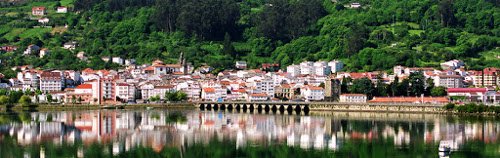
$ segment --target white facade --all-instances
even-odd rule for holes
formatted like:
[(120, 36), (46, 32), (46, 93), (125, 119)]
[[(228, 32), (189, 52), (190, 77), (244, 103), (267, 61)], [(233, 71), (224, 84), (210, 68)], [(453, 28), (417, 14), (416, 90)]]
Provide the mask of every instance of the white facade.
[(45, 72), (41, 74), (40, 85), (40, 90), (43, 92), (57, 91), (61, 91), (63, 89), (64, 85), (64, 81), (60, 72)]
[(343, 68), (344, 65), (342, 61), (336, 60), (332, 60), (334, 61), (330, 61), (328, 64), (328, 65), (331, 69), (332, 74), (333, 73), (340, 72)]
[(340, 98), (339, 102), (354, 103), (363, 103), (367, 102), (367, 96), (363, 94), (343, 94), (339, 96), (341, 97)]
[(56, 12), (59, 13), (67, 13), (67, 7), (58, 7)]
[(287, 73), (291, 75), (293, 77), (300, 75), (301, 72), (300, 67), (301, 66), (295, 65), (291, 65), (287, 66)]
[(124, 83), (120, 83), (116, 85), (116, 91), (117, 95), (115, 95), (121, 99), (129, 100), (133, 100), (135, 97), (135, 86)]
[(433, 76), (434, 86), (436, 87), (440, 86), (448, 88), (462, 88), (463, 86), (463, 79), (461, 76), (457, 75), (439, 75), (434, 77)]
[(302, 88), (301, 94), (306, 100), (307, 101), (317, 101), (324, 100), (324, 89), (320, 87), (310, 86), (306, 86), (303, 90)]

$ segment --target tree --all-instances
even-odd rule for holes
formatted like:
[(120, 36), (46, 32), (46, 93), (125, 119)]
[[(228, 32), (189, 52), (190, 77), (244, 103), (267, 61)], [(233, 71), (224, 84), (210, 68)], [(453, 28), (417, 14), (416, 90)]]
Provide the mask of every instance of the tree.
[(425, 76), (424, 76), (422, 71), (418, 71), (410, 74), (409, 78), (410, 86), (410, 93), (415, 96), (419, 96), (424, 93), (425, 89)]
[(76, 104), (76, 96), (73, 95), (71, 100), (72, 104)]
[(224, 37), (223, 48), (223, 54), (231, 56), (233, 59), (237, 59), (238, 57), (238, 55), (233, 45), (232, 46), (231, 38), (229, 34), (229, 33), (226, 32)]
[(432, 91), (435, 87), (434, 86), (434, 81), (433, 79), (429, 77), (426, 81), (425, 95), (430, 96)]
[(349, 93), (348, 85), (352, 82), (352, 79), (349, 77), (345, 78), (347, 77), (344, 76), (341, 82), (341, 93)]
[(436, 87), (432, 89), (431, 94), (433, 96), (446, 96), (447, 94), (446, 87), (438, 86), (440, 87)]
[(187, 100), (187, 94), (181, 91), (177, 91), (175, 92), (166, 92), (165, 95), (166, 100), (171, 101), (182, 101)]
[(409, 92), (410, 83), (409, 79), (405, 78), (407, 79), (403, 79), (402, 82), (401, 81), (398, 85), (398, 94), (396, 95), (400, 96), (398, 95), (405, 96), (409, 96), (410, 90)]
[(385, 84), (381, 75), (378, 75), (377, 78), (377, 82), (375, 86), (375, 92), (374, 96), (387, 96), (387, 85)]
[(52, 103), (54, 101), (52, 96), (49, 92), (46, 96), (46, 99), (48, 103)]
[(354, 80), (351, 87), (350, 88), (350, 92), (355, 93), (359, 93), (367, 95), (367, 96), (370, 100), (374, 95), (375, 89), (374, 85), (371, 81), (371, 80), (365, 77), (363, 78)]
[(390, 84), (390, 88), (391, 94), (393, 97), (397, 95), (398, 95), (398, 89), (399, 81), (399, 77), (397, 76), (396, 75), (394, 81)]
[(25, 95), (21, 96), (21, 97), (18, 102), (19, 102), (19, 104), (23, 106), (27, 106), (31, 105), (32, 102), (30, 97), (26, 95)]
[(0, 95), (0, 105), (4, 105), (9, 104), (9, 97), (4, 95)]
[(80, 104), (83, 100), (81, 96), (79, 96), (77, 100), (78, 103)]

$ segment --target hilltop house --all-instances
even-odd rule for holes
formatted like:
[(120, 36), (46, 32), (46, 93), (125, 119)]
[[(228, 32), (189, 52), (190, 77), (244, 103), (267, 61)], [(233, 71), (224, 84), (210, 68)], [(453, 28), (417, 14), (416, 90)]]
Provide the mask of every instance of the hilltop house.
[(37, 16), (42, 16), (46, 14), (47, 13), (46, 8), (41, 6), (36, 6), (38, 7), (32, 7), (32, 15)]
[(67, 9), (68, 11), (67, 7), (63, 6), (59, 6), (58, 8), (57, 6), (57, 11), (55, 12), (60, 13), (67, 13)]

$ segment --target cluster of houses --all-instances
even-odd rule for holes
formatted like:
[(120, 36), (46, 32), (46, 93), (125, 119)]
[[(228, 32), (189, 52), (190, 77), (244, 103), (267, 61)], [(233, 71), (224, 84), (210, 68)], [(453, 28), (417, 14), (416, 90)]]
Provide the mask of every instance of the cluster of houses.
[[(34, 6), (36, 7), (32, 7), (31, 15), (35, 18), (36, 18), (39, 23), (43, 25), (47, 24), (51, 21), (50, 20), (48, 17), (44, 17), (48, 14), (47, 8), (43, 6)], [(64, 14), (68, 12), (68, 8), (64, 6), (58, 6), (55, 10), (56, 13), (60, 14)]]
[[(9, 83), (4, 83), (2, 88), (8, 88), (12, 90), (41, 90), (45, 95), (50, 94), (57, 102), (95, 104), (116, 104), (122, 102), (146, 102), (151, 101), (153, 97), (166, 100), (165, 93), (180, 91), (186, 93), (189, 101), (249, 101), (253, 102), (272, 101), (329, 101), (352, 102), (440, 103), (448, 103), (450, 97), (462, 96), (468, 101), (496, 103), (500, 102), (500, 94), (494, 90), (500, 83), (500, 68), (487, 68), (482, 71), (467, 71), (463, 69), (464, 62), (457, 60), (449, 61), (441, 64), (443, 70), (437, 70), (433, 68), (410, 68), (396, 65), (392, 75), (385, 72), (372, 72), (358, 73), (342, 72), (343, 63), (337, 60), (331, 61), (303, 62), (297, 65), (288, 65), (286, 71), (279, 70), (273, 71), (278, 64), (263, 64), (264, 69), (246, 69), (246, 62), (237, 62), (235, 66), (242, 70), (226, 70), (216, 74), (208, 73), (211, 69), (206, 66), (196, 69), (182, 61), (177, 64), (166, 64), (159, 60), (155, 60), (150, 64), (139, 65), (129, 62), (126, 68), (118, 70), (93, 70), (88, 68), (81, 71), (67, 70), (42, 70), (34, 69), (30, 66), (20, 66), (12, 69), (19, 71), (16, 78), (9, 79)], [(367, 78), (375, 82), (392, 83), (397, 78), (401, 81), (412, 73), (421, 70), (426, 78), (433, 78), (435, 86), (442, 86), (448, 88), (448, 97), (376, 97), (369, 101), (365, 94), (343, 94), (340, 90), (341, 79), (349, 78), (354, 79)], [(125, 62), (117, 58), (116, 61)], [(115, 58), (109, 59), (115, 62)]]

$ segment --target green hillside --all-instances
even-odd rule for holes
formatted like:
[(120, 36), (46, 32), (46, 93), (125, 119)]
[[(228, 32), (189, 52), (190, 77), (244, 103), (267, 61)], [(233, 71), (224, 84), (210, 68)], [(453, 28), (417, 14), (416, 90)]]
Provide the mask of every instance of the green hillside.
[[(206, 63), (219, 69), (231, 68), (236, 60), (246, 60), (252, 68), (266, 62), (279, 63), (283, 66), (307, 60), (327, 60), (340, 59), (346, 62), (346, 71), (364, 71), (387, 70), (396, 65), (438, 67), (440, 62), (452, 59), (461, 59), (466, 61), (470, 69), (479, 69), (492, 66), (500, 68), (500, 2), (496, 0), (379, 0), (375, 1), (367, 0), (352, 1), (344, 0), (256, 0), (76, 0), (32, 0), (27, 2), (11, 3), (0, 2), (0, 24), (0, 45), (15, 45), (20, 47), (15, 53), (0, 53), (4, 69), (15, 65), (32, 64), (36, 67), (66, 69), (101, 68), (118, 68), (113, 64), (102, 64), (100, 57), (115, 56), (137, 59), (138, 63), (149, 63), (154, 59), (161, 59), (167, 62), (175, 62), (182, 51), (186, 55), (187, 60), (197, 66)], [(42, 60), (35, 56), (22, 58), (21, 53), (28, 44), (36, 44), (54, 51)], [(48, 10), (49, 23), (43, 28), (34, 28), (41, 26), (31, 14), (32, 6), (45, 6)], [(79, 41), (78, 49), (72, 52), (60, 48), (63, 43), (72, 40)], [(89, 61), (80, 61), (74, 57), (78, 51), (84, 51), (90, 57)], [(66, 14), (55, 13), (56, 6), (69, 6), (71, 11)], [(351, 2), (360, 2), (361, 8), (350, 8)]]

